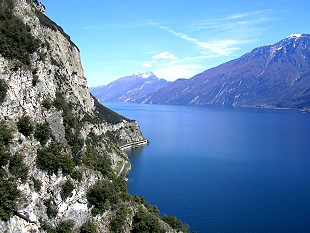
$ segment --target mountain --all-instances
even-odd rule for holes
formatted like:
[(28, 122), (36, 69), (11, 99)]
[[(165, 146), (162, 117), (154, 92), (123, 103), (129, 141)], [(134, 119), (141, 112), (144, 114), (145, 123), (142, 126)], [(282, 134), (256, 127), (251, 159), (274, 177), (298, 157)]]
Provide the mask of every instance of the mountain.
[(149, 72), (150, 73), (141, 73), (135, 74), (118, 79), (105, 86), (101, 86), (93, 88), (89, 88), (90, 92), (102, 103), (107, 102), (136, 102), (140, 99), (143, 99), (151, 93), (160, 89), (166, 86), (169, 82), (163, 79), (157, 78), (153, 73)]
[[(187, 232), (184, 226), (173, 218), (163, 218), (159, 217), (157, 208), (147, 203), (143, 197), (135, 197), (127, 194), (126, 175), (131, 166), (124, 149), (148, 143), (141, 132), (137, 123), (118, 114), (103, 106), (89, 93), (81, 64), (79, 50), (62, 28), (43, 14), (45, 7), (36, 0), (0, 0), (0, 174), (0, 232), (14, 233), (35, 232), (55, 233), (60, 232), (142, 232), (142, 227), (144, 232)], [(169, 224), (174, 224), (175, 230)]]
[(187, 80), (181, 79), (171, 83), (165, 87), (151, 94), (140, 102), (144, 103), (161, 104), (205, 105), (235, 106), (248, 107), (270, 107), (285, 108), (310, 109), (310, 35), (306, 34), (294, 34), (272, 45), (262, 46), (255, 49), (241, 57), (205, 71)]

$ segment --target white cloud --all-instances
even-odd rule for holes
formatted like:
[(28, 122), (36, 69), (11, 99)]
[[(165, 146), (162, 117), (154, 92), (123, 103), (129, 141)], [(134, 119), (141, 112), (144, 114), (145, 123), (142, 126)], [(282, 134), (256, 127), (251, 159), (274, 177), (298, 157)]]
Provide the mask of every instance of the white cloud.
[(158, 60), (175, 60), (178, 58), (175, 55), (169, 52), (165, 51), (153, 56), (152, 58), (155, 63)]
[(202, 65), (191, 64), (188, 64), (184, 65), (176, 65), (165, 68), (162, 68), (154, 71), (154, 73), (157, 77), (167, 79), (165, 80), (173, 81), (180, 78), (190, 78), (199, 73), (205, 70), (205, 67), (201, 66)]
[(148, 62), (143, 63), (141, 66), (147, 68), (151, 68), (156, 64), (160, 62), (165, 62), (167, 65), (167, 62), (176, 61), (178, 58), (173, 54), (167, 51), (156, 54), (157, 55), (152, 56), (152, 60)]

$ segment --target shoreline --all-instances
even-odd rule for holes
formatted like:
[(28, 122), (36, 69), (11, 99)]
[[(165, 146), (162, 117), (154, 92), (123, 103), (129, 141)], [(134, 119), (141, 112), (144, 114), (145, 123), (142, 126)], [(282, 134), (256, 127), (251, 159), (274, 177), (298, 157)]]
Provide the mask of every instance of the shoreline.
[(145, 139), (146, 140), (142, 140), (140, 141), (127, 144), (124, 145), (119, 147), (120, 150), (122, 151), (134, 148), (141, 147), (145, 145), (149, 144), (149, 141)]

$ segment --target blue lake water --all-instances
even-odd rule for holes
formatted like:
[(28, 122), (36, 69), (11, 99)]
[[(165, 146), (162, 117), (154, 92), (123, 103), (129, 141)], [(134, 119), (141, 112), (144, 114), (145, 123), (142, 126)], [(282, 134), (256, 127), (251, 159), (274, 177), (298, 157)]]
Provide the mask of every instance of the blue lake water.
[(159, 207), (161, 214), (174, 215), (190, 226), (190, 229), (201, 233), (214, 232), (249, 232), (253, 233), (274, 232), (310, 232), (310, 114), (306, 114), (299, 111), (258, 109), (225, 109), (198, 107), (124, 104), (104, 104), (113, 110), (129, 118), (137, 120), (144, 135), (151, 143), (146, 147), (129, 151), (129, 157), (132, 164), (132, 169), (129, 174), (128, 188), (131, 194), (145, 196), (148, 202)]

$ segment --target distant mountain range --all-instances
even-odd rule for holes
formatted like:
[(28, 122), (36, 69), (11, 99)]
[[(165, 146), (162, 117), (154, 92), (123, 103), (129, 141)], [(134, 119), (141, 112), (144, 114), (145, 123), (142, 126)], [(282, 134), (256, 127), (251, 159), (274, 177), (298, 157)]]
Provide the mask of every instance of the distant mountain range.
[(141, 99), (145, 99), (149, 95), (154, 92), (166, 86), (169, 82), (163, 79), (158, 78), (151, 72), (147, 73), (139, 73), (124, 77), (116, 80), (105, 86), (101, 86), (97, 87), (89, 88), (90, 92), (101, 102), (140, 102)]
[[(237, 59), (228, 62), (200, 73), (189, 79), (180, 79), (170, 83), (166, 83), (160, 88), (156, 87), (152, 93), (141, 92), (135, 88), (133, 102), (155, 104), (207, 105), (250, 107), (290, 108), (301, 109), (310, 109), (310, 35), (306, 34), (294, 34), (272, 45), (268, 45), (256, 48), (250, 52)], [(119, 91), (117, 96), (123, 96), (115, 102), (128, 102), (130, 92), (124, 83), (118, 80), (113, 83), (114, 89)], [(105, 95), (113, 95), (115, 91), (111, 89), (105, 89)], [(100, 100), (100, 95), (93, 90), (90, 91)], [(153, 84), (150, 84), (147, 89), (150, 90)], [(126, 90), (122, 93), (122, 89)]]

